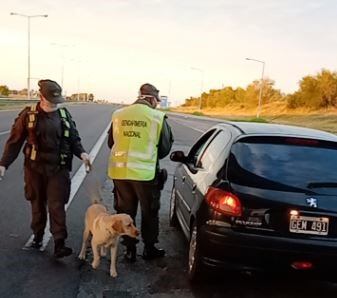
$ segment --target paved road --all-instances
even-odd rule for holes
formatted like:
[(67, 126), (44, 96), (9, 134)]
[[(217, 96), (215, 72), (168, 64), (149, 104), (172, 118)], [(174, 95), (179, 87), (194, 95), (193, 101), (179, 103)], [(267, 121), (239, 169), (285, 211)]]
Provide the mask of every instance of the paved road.
[[(29, 206), (23, 197), (22, 166), (22, 157), (15, 162), (8, 172), (5, 180), (0, 183), (0, 297), (250, 297), (336, 297), (337, 284), (296, 276), (277, 276), (218, 273), (205, 283), (193, 287), (187, 282), (186, 273), (187, 245), (181, 233), (168, 225), (169, 196), (175, 165), (165, 158), (161, 165), (169, 170), (169, 178), (162, 195), (160, 216), (161, 222), (160, 244), (167, 250), (167, 257), (150, 262), (143, 261), (140, 256), (135, 264), (128, 264), (123, 261), (121, 247), (120, 249), (117, 269), (119, 276), (113, 280), (109, 275), (109, 263), (104, 259), (98, 270), (92, 270), (89, 264), (91, 254), (88, 262), (80, 262), (76, 257), (80, 249), (84, 213), (90, 202), (90, 194), (97, 179), (101, 183), (104, 202), (112, 210), (111, 182), (106, 178), (106, 165), (109, 152), (105, 142), (95, 160), (93, 172), (87, 176), (68, 210), (69, 243), (75, 250), (74, 256), (58, 261), (54, 260), (52, 242), (44, 252), (21, 250), (31, 233), (29, 227), (30, 215)], [(111, 114), (115, 107), (108, 105), (82, 105), (69, 107), (78, 126), (85, 147), (89, 152), (109, 122)], [(170, 121), (175, 138), (174, 150), (188, 150), (189, 146), (206, 130), (215, 123), (211, 121), (201, 121), (196, 119), (170, 115)], [(1, 135), (2, 131), (8, 130), (11, 122), (18, 112), (0, 112), (0, 151), (2, 151), (4, 141), (8, 135)], [(75, 173), (80, 164), (77, 160), (73, 169)], [(138, 247), (138, 255), (142, 253), (141, 243)]]

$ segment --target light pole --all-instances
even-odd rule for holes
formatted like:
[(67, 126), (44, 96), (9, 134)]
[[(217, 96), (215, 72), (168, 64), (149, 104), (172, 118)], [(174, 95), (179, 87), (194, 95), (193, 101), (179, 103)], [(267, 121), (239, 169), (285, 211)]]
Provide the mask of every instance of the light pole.
[(199, 71), (201, 75), (201, 87), (200, 85), (201, 92), (199, 104), (199, 110), (201, 110), (202, 102), (203, 87), (204, 75), (204, 70), (199, 68), (193, 67), (191, 67), (192, 70)]
[(257, 111), (256, 118), (260, 118), (259, 117), (261, 110), (262, 93), (263, 87), (264, 72), (265, 66), (265, 61), (263, 61), (255, 59), (250, 58), (246, 58), (246, 60), (254, 61), (257, 62), (262, 63), (262, 72), (260, 84), (259, 98), (258, 107)]
[(75, 66), (77, 62), (77, 69), (78, 73), (77, 80), (77, 92), (76, 97), (78, 102), (80, 99), (80, 82), (81, 66), (81, 62), (86, 62), (86, 60), (76, 59), (78, 58), (72, 58), (74, 59), (70, 59), (69, 61), (74, 62)]
[[(64, 83), (65, 63), (66, 62), (65, 55), (65, 48), (75, 47), (75, 45), (71, 45), (55, 43), (54, 42), (50, 44), (53, 46), (60, 47), (58, 48), (62, 49), (61, 54), (62, 52), (62, 56), (61, 75), (61, 86), (64, 91)], [(71, 59), (70, 61), (72, 61)]]
[(69, 46), (67, 45), (55, 43), (51, 43), (52, 46), (56, 46), (60, 48), (62, 48), (62, 57), (61, 74), (61, 87), (64, 88), (63, 84), (64, 78), (64, 65), (65, 61), (63, 60), (65, 60), (64, 55), (64, 48)]
[(15, 15), (27, 18), (28, 28), (28, 66), (27, 83), (27, 99), (30, 100), (30, 20), (31, 18), (40, 17), (48, 17), (48, 15), (26, 15), (18, 13), (11, 12), (10, 15)]
[(80, 78), (81, 68), (80, 70), (81, 65), (81, 61), (80, 59), (76, 62), (78, 62), (78, 73), (77, 88), (77, 101), (80, 101)]

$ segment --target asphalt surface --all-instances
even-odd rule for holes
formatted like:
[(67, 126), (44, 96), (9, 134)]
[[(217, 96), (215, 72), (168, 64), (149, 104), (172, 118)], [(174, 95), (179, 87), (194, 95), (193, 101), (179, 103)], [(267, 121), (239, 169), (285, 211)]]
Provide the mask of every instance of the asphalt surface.
[[(159, 245), (166, 249), (167, 255), (163, 259), (145, 262), (141, 257), (143, 246), (139, 242), (137, 262), (133, 264), (125, 263), (123, 259), (123, 247), (119, 247), (117, 267), (118, 277), (114, 279), (109, 276), (109, 259), (103, 259), (98, 269), (94, 270), (89, 266), (93, 256), (88, 253), (87, 260), (83, 262), (76, 259), (81, 245), (84, 213), (91, 201), (92, 194), (97, 187), (97, 181), (102, 193), (104, 203), (113, 211), (112, 184), (106, 176), (106, 171), (109, 152), (105, 142), (96, 158), (92, 172), (87, 176), (67, 211), (68, 243), (74, 250), (74, 255), (57, 261), (53, 257), (53, 245), (52, 240), (44, 252), (22, 249), (31, 234), (29, 226), (30, 220), (30, 207), (23, 197), (22, 154), (10, 168), (0, 186), (0, 297), (248, 297), (337, 297), (337, 284), (317, 278), (300, 275), (294, 276), (224, 272), (218, 272), (211, 276), (203, 283), (193, 286), (188, 282), (186, 274), (187, 260), (187, 244), (181, 232), (168, 226), (169, 199), (175, 165), (166, 158), (160, 164), (169, 171), (169, 178), (162, 193), (160, 215), (160, 228)], [(89, 152), (109, 123), (113, 110), (117, 107), (110, 105), (80, 105), (69, 107), (78, 127), (85, 148)], [(195, 117), (183, 117), (169, 114), (169, 122), (172, 127), (175, 139), (173, 150), (182, 150), (187, 152), (189, 148), (203, 132), (213, 125), (215, 121), (201, 120)], [(9, 129), (18, 111), (0, 112), (0, 153), (9, 134), (1, 134)], [(75, 159), (73, 174), (82, 163)], [(136, 222), (139, 226), (139, 216)]]

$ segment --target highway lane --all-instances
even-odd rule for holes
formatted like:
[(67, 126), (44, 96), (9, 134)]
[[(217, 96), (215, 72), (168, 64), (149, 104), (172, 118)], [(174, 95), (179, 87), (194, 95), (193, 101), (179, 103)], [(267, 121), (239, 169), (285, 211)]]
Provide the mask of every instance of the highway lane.
[(8, 131), (10, 128), (13, 120), (17, 115), (19, 111), (17, 110), (0, 110), (0, 134), (5, 131)]
[[(75, 249), (74, 255), (56, 262), (52, 256), (53, 248), (51, 243), (45, 252), (24, 251), (20, 249), (30, 234), (29, 225), (29, 213), (28, 206), (20, 194), (19, 184), (22, 179), (18, 176), (7, 177), (6, 182), (15, 181), (4, 193), (0, 183), (0, 209), (2, 216), (6, 213), (8, 224), (0, 221), (0, 297), (253, 297), (336, 297), (336, 285), (331, 283), (300, 278), (293, 280), (283, 276), (278, 277), (235, 274), (226, 275), (221, 273), (218, 277), (208, 283), (191, 286), (186, 277), (187, 244), (182, 234), (168, 225), (169, 197), (175, 165), (166, 158), (160, 164), (169, 171), (169, 178), (162, 193), (160, 216), (160, 245), (166, 249), (168, 255), (160, 260), (145, 263), (139, 255), (135, 264), (128, 264), (123, 261), (121, 246), (119, 250), (117, 269), (119, 276), (113, 280), (109, 275), (109, 262), (103, 259), (99, 269), (94, 271), (90, 268), (91, 254), (86, 262), (79, 262), (76, 257), (80, 249), (83, 225), (83, 219), (86, 208), (90, 205), (91, 195), (97, 181), (101, 184), (104, 203), (113, 211), (113, 202), (111, 193), (112, 185), (105, 175), (109, 150), (104, 143), (95, 161), (93, 172), (88, 175), (67, 212), (69, 235), (68, 243)], [(111, 110), (107, 112), (108, 107), (91, 106), (72, 110), (85, 144), (89, 148), (96, 140), (104, 126), (110, 119)], [(174, 150), (182, 150), (186, 152), (201, 134), (216, 122), (195, 118), (170, 115), (169, 119), (175, 138)], [(11, 224), (18, 225), (15, 229), (16, 234), (8, 236), (7, 228), (11, 229)], [(142, 242), (138, 246), (138, 254), (142, 254)], [(15, 166), (21, 168), (17, 161)], [(139, 226), (139, 215), (136, 222)], [(12, 204), (8, 208), (3, 205)], [(22, 218), (16, 217), (17, 212)]]

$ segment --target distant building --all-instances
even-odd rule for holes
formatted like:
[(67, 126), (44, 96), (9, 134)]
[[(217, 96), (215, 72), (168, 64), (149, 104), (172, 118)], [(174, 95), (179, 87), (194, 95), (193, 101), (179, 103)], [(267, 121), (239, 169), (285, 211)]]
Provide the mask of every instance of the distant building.
[(170, 104), (169, 100), (168, 102), (168, 97), (166, 96), (160, 96), (161, 100), (160, 104), (160, 108), (166, 109), (169, 108)]
[(85, 93), (76, 93), (78, 94), (73, 94), (69, 97), (67, 97), (68, 100), (75, 101), (94, 101), (94, 95), (90, 93), (91, 94)]

